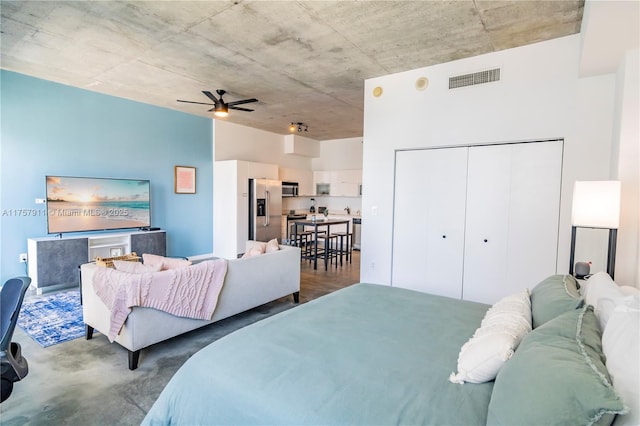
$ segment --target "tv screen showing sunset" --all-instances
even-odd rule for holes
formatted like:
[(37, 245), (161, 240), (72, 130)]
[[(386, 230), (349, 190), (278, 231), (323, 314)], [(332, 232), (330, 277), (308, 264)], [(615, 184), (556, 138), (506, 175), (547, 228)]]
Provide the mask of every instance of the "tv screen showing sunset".
[(57, 233), (145, 227), (150, 226), (150, 185), (149, 180), (95, 178), (52, 176), (46, 176), (48, 233)]

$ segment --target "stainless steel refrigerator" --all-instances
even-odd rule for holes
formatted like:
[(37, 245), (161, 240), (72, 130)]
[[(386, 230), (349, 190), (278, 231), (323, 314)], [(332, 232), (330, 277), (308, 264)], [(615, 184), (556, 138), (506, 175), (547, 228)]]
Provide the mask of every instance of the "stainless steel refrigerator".
[(248, 191), (249, 207), (249, 240), (263, 241), (267, 242), (274, 238), (281, 242), (282, 200), (282, 182), (277, 180), (257, 179), (249, 179)]

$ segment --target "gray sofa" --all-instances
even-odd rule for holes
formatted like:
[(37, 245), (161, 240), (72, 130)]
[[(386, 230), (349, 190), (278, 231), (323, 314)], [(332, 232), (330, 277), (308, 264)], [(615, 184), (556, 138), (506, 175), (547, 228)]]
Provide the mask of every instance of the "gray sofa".
[[(293, 295), (294, 301), (298, 303), (300, 284), (300, 248), (281, 245), (278, 251), (250, 257), (229, 260), (227, 272), (217, 305), (211, 320), (199, 320), (175, 316), (159, 310), (143, 307), (134, 307), (115, 341), (127, 349), (129, 356), (129, 369), (133, 370), (137, 368), (140, 350), (151, 345), (253, 308), (288, 295)], [(81, 265), (81, 274), (83, 311), (87, 340), (91, 339), (94, 328), (106, 336), (110, 325), (110, 311), (94, 291), (92, 280), (97, 267), (93, 262)], [(246, 250), (259, 243), (248, 241)]]

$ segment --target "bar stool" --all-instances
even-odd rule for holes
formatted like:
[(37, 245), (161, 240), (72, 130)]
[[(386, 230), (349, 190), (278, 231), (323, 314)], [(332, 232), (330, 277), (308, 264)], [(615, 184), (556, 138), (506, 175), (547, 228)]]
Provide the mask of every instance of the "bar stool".
[(337, 236), (333, 235), (334, 234), (328, 235), (325, 234), (322, 236), (317, 237), (324, 240), (324, 248), (325, 270), (327, 270), (327, 265), (333, 263), (333, 259), (336, 259), (336, 268), (338, 265), (338, 258), (339, 252), (337, 249)]
[(301, 248), (301, 258), (311, 259), (311, 237), (313, 234), (313, 232), (304, 230), (300, 232), (295, 235), (294, 245)]
[[(351, 264), (352, 256), (352, 235), (353, 234), (341, 231), (330, 234), (334, 236), (339, 239), (339, 245), (337, 246), (337, 250), (339, 254), (340, 258), (340, 265), (344, 264), (343, 263), (343, 255), (346, 256), (346, 260)], [(345, 248), (344, 241), (346, 237), (346, 246)]]

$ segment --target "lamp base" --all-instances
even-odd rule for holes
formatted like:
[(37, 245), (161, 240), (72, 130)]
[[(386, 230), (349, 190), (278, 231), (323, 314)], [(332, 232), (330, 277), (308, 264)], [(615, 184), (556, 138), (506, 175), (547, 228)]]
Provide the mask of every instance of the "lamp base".
[[(606, 271), (611, 278), (614, 279), (615, 265), (616, 244), (617, 238), (617, 229), (609, 229), (609, 234), (607, 262), (607, 267)], [(576, 234), (578, 226), (572, 226), (571, 239), (570, 261), (569, 270), (569, 275), (574, 275), (574, 262), (575, 256)], [(580, 264), (585, 262), (578, 262), (575, 264), (576, 268), (575, 276), (579, 278), (583, 277), (588, 274), (589, 269), (587, 269), (587, 273), (583, 275), (577, 271), (577, 266)]]

